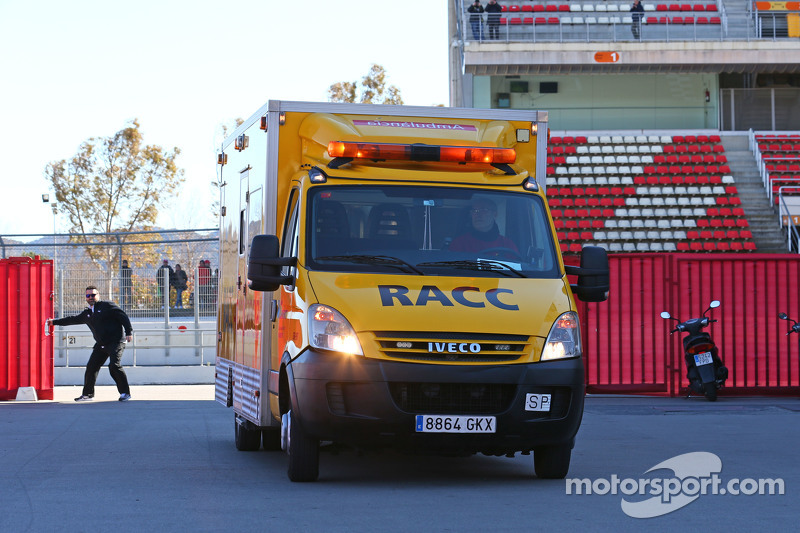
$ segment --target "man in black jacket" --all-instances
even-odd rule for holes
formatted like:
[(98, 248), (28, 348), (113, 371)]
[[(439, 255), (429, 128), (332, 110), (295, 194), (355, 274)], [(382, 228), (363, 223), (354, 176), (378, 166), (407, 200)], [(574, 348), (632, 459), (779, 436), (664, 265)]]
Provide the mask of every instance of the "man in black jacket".
[(488, 4), (484, 9), (487, 14), (488, 12), (488, 25), (489, 39), (496, 40), (499, 38), (499, 28), (502, 9), (500, 5), (494, 0), (489, 0)]
[(129, 318), (124, 311), (112, 302), (99, 301), (99, 290), (95, 286), (91, 285), (86, 288), (86, 299), (89, 307), (78, 315), (59, 319), (48, 319), (48, 327), (54, 325), (65, 325), (86, 324), (90, 329), (96, 342), (86, 367), (82, 395), (74, 401), (89, 401), (93, 399), (96, 380), (99, 372), (106, 360), (110, 358), (108, 367), (111, 375), (117, 386), (120, 396), (119, 401), (127, 401), (131, 399), (130, 390), (126, 375), (121, 365), (121, 358), (125, 347), (124, 340), (130, 342), (132, 338), (132, 327)]
[(635, 0), (630, 10), (632, 19), (632, 24), (631, 28), (634, 39), (639, 40), (640, 36), (642, 21), (643, 16), (644, 18), (644, 8), (640, 1), (641, 0)]

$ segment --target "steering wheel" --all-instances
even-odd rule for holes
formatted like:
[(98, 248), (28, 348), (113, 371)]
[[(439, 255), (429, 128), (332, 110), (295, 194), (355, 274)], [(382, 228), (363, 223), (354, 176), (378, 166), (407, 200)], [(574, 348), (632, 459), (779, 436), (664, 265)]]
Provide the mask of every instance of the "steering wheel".
[(496, 258), (500, 258), (501, 256), (506, 259), (510, 259), (515, 260), (521, 263), (525, 262), (524, 258), (516, 251), (514, 249), (506, 247), (494, 247), (480, 250), (477, 254), (485, 254), (494, 256)]

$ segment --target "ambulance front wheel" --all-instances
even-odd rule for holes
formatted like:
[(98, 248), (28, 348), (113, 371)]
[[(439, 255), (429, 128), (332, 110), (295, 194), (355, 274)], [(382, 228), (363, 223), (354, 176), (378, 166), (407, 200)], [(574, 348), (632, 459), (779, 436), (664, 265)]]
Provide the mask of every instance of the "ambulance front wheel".
[(282, 448), (288, 453), (288, 478), (294, 482), (305, 482), (317, 480), (319, 473), (319, 441), (312, 438), (307, 435), (298, 421), (293, 419), (291, 409), (282, 416), (281, 423)]
[(571, 447), (567, 445), (551, 446), (538, 447), (534, 449), (534, 468), (537, 477), (543, 479), (563, 479), (567, 474), (569, 469), (571, 457)]

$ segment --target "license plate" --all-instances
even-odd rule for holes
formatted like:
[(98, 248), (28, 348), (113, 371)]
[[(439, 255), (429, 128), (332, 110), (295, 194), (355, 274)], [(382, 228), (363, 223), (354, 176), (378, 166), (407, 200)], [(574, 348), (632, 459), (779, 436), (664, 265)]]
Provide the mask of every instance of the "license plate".
[(705, 353), (695, 354), (694, 357), (696, 366), (700, 366), (710, 364), (714, 363), (713, 362), (712, 354), (709, 352), (703, 352)]
[(494, 416), (474, 416), (452, 415), (416, 415), (416, 432), (445, 433), (495, 433), (496, 427), (496, 420)]
[(530, 411), (549, 412), (551, 408), (551, 394), (536, 394), (528, 393), (526, 396), (525, 410)]

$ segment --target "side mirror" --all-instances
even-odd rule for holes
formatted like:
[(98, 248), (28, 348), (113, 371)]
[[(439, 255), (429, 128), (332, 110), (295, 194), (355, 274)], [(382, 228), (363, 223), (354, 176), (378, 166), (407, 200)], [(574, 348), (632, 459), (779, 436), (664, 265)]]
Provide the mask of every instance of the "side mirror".
[(290, 285), (294, 283), (293, 276), (281, 276), (281, 266), (296, 266), (297, 258), (287, 258), (279, 257), (279, 239), (273, 235), (258, 235), (253, 238), (250, 249), (247, 272), (248, 286), (255, 291), (275, 291), (282, 285)]
[(787, 314), (785, 313), (780, 313), (778, 316), (779, 319), (784, 320), (789, 320), (789, 318)]
[(670, 319), (672, 318), (669, 312), (665, 311), (664, 311), (659, 315), (664, 319)]
[(580, 267), (569, 266), (565, 267), (567, 274), (573, 274), (578, 276), (578, 283), (571, 285), (572, 290), (579, 299), (586, 302), (601, 302), (607, 300), (610, 287), (609, 263), (606, 250), (600, 247), (592, 246), (585, 246), (582, 250)]
[(710, 303), (709, 308), (711, 308), (711, 309), (719, 307), (721, 305), (719, 301), (717, 300), (715, 300)]

